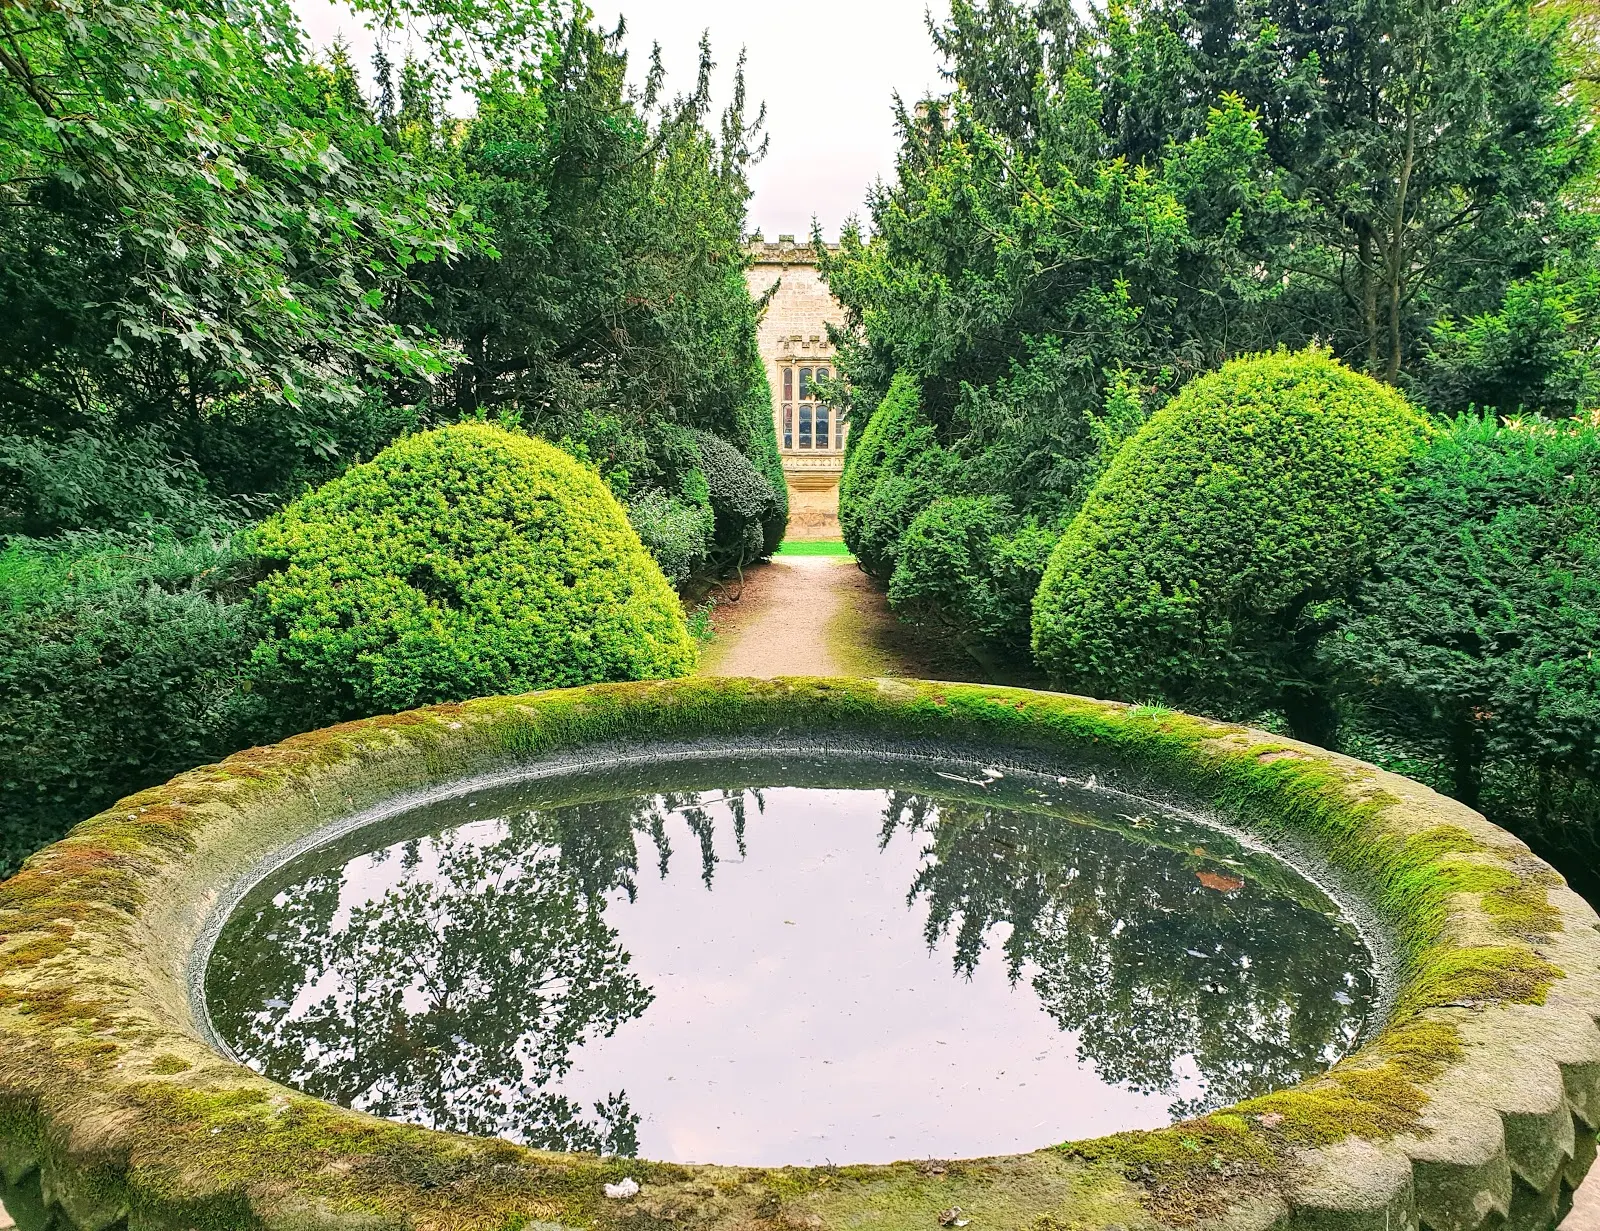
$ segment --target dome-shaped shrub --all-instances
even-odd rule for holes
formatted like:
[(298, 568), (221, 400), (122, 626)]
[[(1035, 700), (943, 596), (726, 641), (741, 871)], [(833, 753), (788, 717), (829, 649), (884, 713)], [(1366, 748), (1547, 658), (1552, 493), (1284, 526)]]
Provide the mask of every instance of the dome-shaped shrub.
[(918, 386), (908, 374), (900, 373), (850, 449), (840, 481), (839, 516), (843, 537), (863, 568), (878, 578), (888, 579), (894, 571), (900, 540), (918, 514), (941, 496), (953, 494), (954, 459), (938, 442), (932, 425), (923, 417)]
[(771, 553), (777, 545), (768, 546), (770, 523), (787, 521), (787, 500), (779, 495), (768, 478), (732, 444), (709, 432), (695, 431), (694, 438), (715, 519), (715, 548), (721, 564), (744, 565)]
[(257, 592), (274, 630), (258, 650), (258, 660), (301, 684), (322, 713), (347, 716), (447, 700), (598, 682), (678, 676), (692, 670), (696, 655), (677, 599), (599, 476), (547, 443), (486, 424), (470, 423), (414, 435), (298, 500), (261, 527), (258, 551), (275, 570)]
[(1384, 523), (1385, 504), (1406, 459), (1430, 434), (1429, 424), (1400, 394), (1314, 350), (1238, 360), (1192, 382), (1132, 438), (1098, 482), (1056, 548), (1035, 600), (1033, 630), (1037, 661), (1059, 682), (1098, 695), (1245, 711), (1282, 707), (1300, 735), (1320, 735), (1317, 720), (1300, 713), (1326, 710), (1313, 665), (1315, 604), (1345, 592), (1367, 568)]

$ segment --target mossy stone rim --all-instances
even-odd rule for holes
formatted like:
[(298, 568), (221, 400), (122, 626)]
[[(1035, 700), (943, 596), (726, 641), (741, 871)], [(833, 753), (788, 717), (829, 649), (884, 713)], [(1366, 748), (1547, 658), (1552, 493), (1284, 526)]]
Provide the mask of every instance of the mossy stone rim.
[[(75, 1228), (656, 1228), (930, 1228), (957, 1205), (975, 1230), (1219, 1226), (1243, 1228), (1552, 1227), (1592, 1161), (1600, 1113), (1600, 921), (1543, 861), (1471, 810), (1400, 777), (1278, 736), (1162, 711), (1039, 692), (904, 680), (693, 680), (594, 687), (472, 702), (354, 723), (247, 752), (122, 801), (31, 860), (0, 892), (0, 1181), (25, 1230), (45, 1210)], [(397, 796), (594, 747), (726, 737), (818, 738), (832, 735), (983, 747), (1155, 784), (1263, 837), (1313, 852), (1366, 894), (1400, 954), (1401, 984), (1389, 1023), (1333, 1071), (1300, 1086), (1156, 1132), (1130, 1133), (1004, 1159), (812, 1169), (697, 1167), (554, 1154), (380, 1121), (279, 1087), (207, 1047), (188, 993), (187, 962), (221, 892), (283, 845)], [(606, 1198), (603, 1188), (631, 1175), (643, 1188), (631, 1201)]]

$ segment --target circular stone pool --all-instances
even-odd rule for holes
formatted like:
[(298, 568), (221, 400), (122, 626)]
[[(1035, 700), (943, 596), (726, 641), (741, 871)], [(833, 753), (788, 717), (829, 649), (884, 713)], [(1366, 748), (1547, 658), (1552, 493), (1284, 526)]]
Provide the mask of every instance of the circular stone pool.
[(475, 792), (418, 807), (297, 857), (249, 891), (221, 931), (204, 979), (210, 1021), (233, 1055), (274, 1080), (334, 1102), (437, 1129), (491, 1135), (552, 1149), (764, 1166), (1008, 1155), (1047, 1142), (1157, 1126), (1298, 1083), (1329, 1068), (1353, 1048), (1376, 1007), (1373, 961), (1353, 924), (1309, 878), (1238, 835), (1137, 797), (949, 757), (873, 755), (708, 758), (664, 748), (656, 759)]
[(1600, 918), (1519, 841), (1460, 804), (1366, 764), (1264, 733), (1176, 714), (1054, 694), (914, 681), (693, 679), (492, 699), (368, 720), (249, 751), (118, 802), (0, 884), (0, 1197), (23, 1231), (581, 1231), (916, 1231), (967, 1224), (975, 1231), (1336, 1231), (1550, 1231), (1593, 1162), (1600, 1119)]

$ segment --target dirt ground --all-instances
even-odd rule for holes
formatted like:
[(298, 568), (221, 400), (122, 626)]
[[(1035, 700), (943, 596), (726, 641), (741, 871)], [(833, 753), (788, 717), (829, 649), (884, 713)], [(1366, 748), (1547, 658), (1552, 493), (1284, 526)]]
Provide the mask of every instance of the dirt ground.
[(889, 610), (881, 586), (847, 557), (781, 556), (745, 570), (742, 586), (737, 578), (718, 587), (710, 596), (718, 600), (711, 619), (717, 635), (702, 655), (702, 675), (771, 677), (793, 675), (880, 677), (888, 676), (1012, 683), (1033, 683), (976, 661), (951, 637), (900, 623)]
[(1591, 1176), (1583, 1185), (1577, 1195), (1574, 1209), (1562, 1226), (1560, 1231), (1600, 1231), (1600, 1176)]

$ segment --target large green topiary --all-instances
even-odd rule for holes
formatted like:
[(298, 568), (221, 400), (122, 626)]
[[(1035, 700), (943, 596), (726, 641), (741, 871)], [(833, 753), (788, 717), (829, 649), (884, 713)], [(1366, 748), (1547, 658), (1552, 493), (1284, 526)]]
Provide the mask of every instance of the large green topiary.
[(1347, 592), (1371, 562), (1388, 498), (1406, 460), (1430, 435), (1429, 424), (1400, 394), (1314, 350), (1235, 361), (1191, 383), (1134, 436), (1095, 487), (1057, 546), (1034, 602), (1034, 649), (1040, 664), (1060, 683), (1101, 695), (1242, 713), (1280, 708), (1301, 737), (1323, 740), (1332, 734), (1331, 711), (1313, 658), (1321, 603)]
[(919, 513), (941, 496), (954, 494), (955, 460), (938, 442), (933, 426), (922, 415), (920, 393), (914, 379), (904, 372), (896, 375), (888, 391), (848, 453), (839, 488), (839, 519), (844, 539), (866, 572), (886, 580), (893, 572), (901, 539)]
[(262, 527), (258, 551), (276, 570), (257, 591), (273, 629), (257, 651), (258, 660), (301, 684), (325, 714), (347, 716), (435, 701), (596, 682), (679, 676), (692, 670), (696, 655), (678, 601), (598, 475), (549, 444), (490, 425), (470, 422), (409, 437), (293, 504)]

